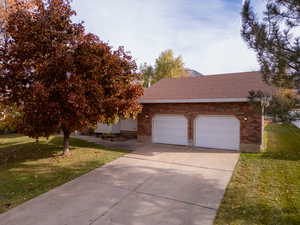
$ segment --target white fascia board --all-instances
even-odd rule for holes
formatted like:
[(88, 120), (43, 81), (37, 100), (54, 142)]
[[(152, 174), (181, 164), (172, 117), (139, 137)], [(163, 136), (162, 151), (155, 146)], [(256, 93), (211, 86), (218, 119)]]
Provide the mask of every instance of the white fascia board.
[(141, 103), (214, 103), (231, 102), (249, 102), (249, 99), (247, 98), (215, 98), (213, 99), (171, 99), (153, 100), (142, 100), (138, 101)]

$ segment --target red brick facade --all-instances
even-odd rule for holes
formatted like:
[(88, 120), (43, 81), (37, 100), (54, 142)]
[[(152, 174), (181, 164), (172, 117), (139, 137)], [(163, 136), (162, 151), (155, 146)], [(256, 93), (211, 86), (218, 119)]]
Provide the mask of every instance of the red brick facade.
[(189, 141), (193, 144), (193, 126), (195, 118), (199, 115), (230, 115), (234, 116), (240, 120), (240, 135), (241, 151), (259, 151), (259, 148), (262, 142), (262, 118), (261, 114), (254, 109), (253, 106), (248, 103), (244, 102), (245, 103), (172, 103), (150, 104), (143, 104), (143, 109), (142, 113), (138, 116), (138, 135), (141, 140), (147, 138), (151, 140), (152, 124), (152, 119), (154, 115), (159, 114), (171, 114), (184, 115), (188, 120), (188, 133)]

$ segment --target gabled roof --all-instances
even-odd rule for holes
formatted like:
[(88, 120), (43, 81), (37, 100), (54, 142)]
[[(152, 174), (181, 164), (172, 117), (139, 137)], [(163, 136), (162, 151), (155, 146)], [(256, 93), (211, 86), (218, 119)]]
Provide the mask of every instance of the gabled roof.
[(238, 73), (214, 75), (209, 75), (196, 77), (174, 78), (169, 78), (163, 79), (151, 87), (144, 90), (144, 94), (140, 102), (143, 103), (161, 103), (184, 102), (243, 102), (248, 101), (249, 91), (253, 90), (256, 91), (260, 90), (272, 94), (276, 89), (268, 85), (262, 80), (262, 72), (241, 72), (243, 73)]

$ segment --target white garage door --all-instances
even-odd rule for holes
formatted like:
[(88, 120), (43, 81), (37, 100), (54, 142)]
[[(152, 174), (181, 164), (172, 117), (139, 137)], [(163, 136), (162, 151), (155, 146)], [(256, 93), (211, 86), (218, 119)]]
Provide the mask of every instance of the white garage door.
[(235, 150), (239, 150), (240, 136), (240, 123), (238, 119), (234, 117), (218, 116), (200, 116), (196, 118), (195, 127), (195, 145), (199, 147), (211, 148), (224, 149)]
[(188, 144), (187, 129), (187, 120), (184, 116), (178, 115), (157, 115), (153, 118), (152, 127), (152, 139), (153, 143), (173, 144), (180, 145), (186, 145)]

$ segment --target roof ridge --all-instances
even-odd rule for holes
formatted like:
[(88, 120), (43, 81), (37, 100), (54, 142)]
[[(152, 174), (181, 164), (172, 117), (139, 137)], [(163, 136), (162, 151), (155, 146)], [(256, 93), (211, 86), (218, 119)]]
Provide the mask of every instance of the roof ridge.
[(169, 77), (161, 79), (163, 80), (167, 80), (184, 79), (199, 79), (208, 78), (224, 76), (241, 76), (239, 75), (245, 76), (246, 74), (253, 73), (261, 73), (261, 71), (251, 71), (247, 72), (239, 72), (231, 73), (215, 74), (211, 74), (199, 76), (193, 77)]
[(246, 72), (239, 72), (229, 73), (215, 74), (203, 75), (208, 77), (213, 76), (224, 76), (239, 75), (245, 75), (251, 73), (261, 73), (261, 71), (250, 71)]

